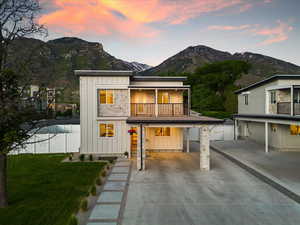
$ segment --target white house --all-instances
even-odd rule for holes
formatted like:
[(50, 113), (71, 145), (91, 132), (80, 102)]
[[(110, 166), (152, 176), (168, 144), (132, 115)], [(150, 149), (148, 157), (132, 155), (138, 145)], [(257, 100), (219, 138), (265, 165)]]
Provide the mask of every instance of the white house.
[(269, 146), (276, 150), (283, 151), (300, 151), (300, 75), (276, 75), (256, 83), (237, 91), (238, 97), (238, 114), (234, 115), (235, 119), (235, 134), (236, 138), (250, 139), (259, 143), (265, 144), (265, 151), (269, 152)]
[(189, 132), (190, 128), (197, 127), (201, 129), (200, 160), (200, 167), (204, 170), (209, 170), (209, 138), (207, 125), (222, 123), (222, 120), (207, 117), (190, 115), (190, 86), (182, 84), (187, 78), (185, 77), (136, 76), (130, 71), (78, 70), (74, 73), (80, 77), (80, 110), (81, 142), (80, 153), (85, 154), (118, 155), (128, 152), (130, 157), (136, 156), (138, 169), (145, 169), (146, 157), (146, 152), (157, 151), (166, 151), (170, 152), (179, 151), (184, 151), (183, 146), (184, 139), (187, 141), (186, 147), (186, 151), (189, 152)]

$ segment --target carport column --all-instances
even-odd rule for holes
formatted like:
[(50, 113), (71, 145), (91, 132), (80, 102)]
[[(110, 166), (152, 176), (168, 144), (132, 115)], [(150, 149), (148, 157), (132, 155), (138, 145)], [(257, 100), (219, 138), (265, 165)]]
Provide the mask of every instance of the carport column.
[(186, 128), (186, 150), (189, 154), (190, 150), (190, 128)]
[(145, 170), (145, 160), (146, 156), (145, 143), (145, 127), (142, 125), (140, 125), (138, 129), (138, 143), (137, 150), (137, 169), (140, 170)]
[(269, 149), (268, 148), (268, 122), (265, 122), (265, 153), (268, 153)]
[(238, 140), (238, 123), (237, 119), (234, 119), (234, 140)]
[(204, 126), (201, 128), (199, 128), (200, 138), (200, 170), (205, 171), (209, 171), (210, 169), (210, 154), (209, 137), (209, 131), (208, 126)]

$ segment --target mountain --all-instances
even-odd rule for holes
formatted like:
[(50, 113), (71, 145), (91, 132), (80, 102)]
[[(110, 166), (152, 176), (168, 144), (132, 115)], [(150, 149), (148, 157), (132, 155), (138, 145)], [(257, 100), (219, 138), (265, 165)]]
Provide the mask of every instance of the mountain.
[(45, 42), (37, 39), (29, 38), (24, 38), (15, 40), (9, 51), (8, 57), (11, 67), (17, 67), (26, 64), (29, 69), (31, 78), (33, 78), (33, 83), (40, 84), (42, 83), (47, 85), (64, 87), (67, 86), (78, 87), (78, 79), (74, 74), (73, 70), (86, 69), (129, 70), (139, 72), (150, 68), (150, 66), (136, 62), (129, 62), (118, 59), (106, 52), (103, 48), (102, 44), (94, 42), (90, 42), (77, 38), (69, 37), (65, 37)]
[(247, 75), (243, 75), (241, 79), (237, 83), (242, 86), (244, 86), (262, 79), (276, 73), (293, 74), (300, 73), (300, 67), (294, 64), (281, 60), (267, 56), (259, 54), (249, 52), (232, 54), (228, 52), (221, 51), (202, 45), (192, 46), (187, 48), (175, 55), (169, 58), (157, 66), (141, 72), (140, 75), (149, 75), (178, 74), (186, 72), (192, 72), (198, 67), (203, 65), (207, 63), (217, 62), (227, 60), (240, 60), (248, 62), (253, 66)]

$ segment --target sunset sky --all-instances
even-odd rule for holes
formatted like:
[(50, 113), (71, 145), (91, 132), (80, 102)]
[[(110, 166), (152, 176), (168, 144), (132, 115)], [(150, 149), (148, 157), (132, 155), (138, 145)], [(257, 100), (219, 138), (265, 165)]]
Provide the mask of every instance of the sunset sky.
[(99, 42), (103, 44), (105, 50), (112, 55), (123, 60), (145, 63), (154, 66), (171, 56), (191, 45), (205, 45), (231, 53), (249, 51), (264, 54), (300, 65), (300, 0), (40, 0), (43, 9), (38, 21), (49, 29), (48, 40), (65, 36), (75, 36), (90, 41)]

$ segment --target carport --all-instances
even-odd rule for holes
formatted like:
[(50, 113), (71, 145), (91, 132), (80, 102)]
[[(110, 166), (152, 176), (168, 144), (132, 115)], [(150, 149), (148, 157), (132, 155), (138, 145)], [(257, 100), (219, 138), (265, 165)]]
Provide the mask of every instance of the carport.
[(224, 122), (223, 120), (202, 116), (187, 116), (185, 117), (176, 117), (178, 118), (170, 117), (148, 117), (144, 118), (138, 117), (130, 117), (126, 120), (128, 125), (137, 127), (137, 133), (138, 137), (137, 146), (137, 155), (136, 153), (137, 161), (137, 170), (144, 170), (147, 168), (146, 153), (145, 142), (146, 144), (146, 128), (155, 128), (159, 127), (161, 128), (165, 127), (180, 128), (185, 131), (186, 143), (186, 150), (187, 154), (189, 153), (190, 143), (189, 145), (190, 137), (190, 128), (199, 128), (200, 154), (199, 167), (201, 171), (210, 171), (210, 148), (209, 144), (210, 140), (210, 131), (208, 126), (214, 124), (219, 124)]

